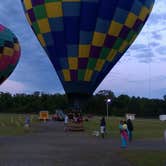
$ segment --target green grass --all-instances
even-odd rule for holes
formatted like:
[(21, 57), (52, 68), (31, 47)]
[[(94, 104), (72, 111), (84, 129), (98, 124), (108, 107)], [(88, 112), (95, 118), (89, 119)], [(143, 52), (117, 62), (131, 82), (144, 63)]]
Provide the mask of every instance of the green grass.
[[(148, 139), (159, 138), (163, 138), (163, 134), (166, 129), (166, 123), (162, 122), (157, 119), (139, 119), (135, 118), (137, 119), (133, 122), (134, 126), (134, 131), (133, 133), (134, 139)], [(6, 135), (4, 136), (16, 135), (20, 135), (25, 134), (30, 132), (34, 132), (33, 129), (26, 130), (24, 127), (25, 114), (0, 114), (0, 134), (1, 136)], [(119, 121), (123, 118), (115, 117), (110, 117), (107, 121), (107, 133), (106, 137), (111, 137), (115, 138), (119, 137), (119, 131), (118, 127)], [(88, 122), (84, 122), (85, 131), (89, 133), (90, 134), (92, 134), (92, 132), (100, 129), (100, 121), (101, 117), (96, 117), (91, 118)], [(38, 123), (38, 115), (30, 115), (32, 124)]]
[[(34, 132), (34, 129), (32, 128), (26, 129), (24, 126), (25, 116), (27, 115), (19, 114), (0, 114), (0, 136), (12, 136), (21, 135), (29, 133)], [(31, 121), (32, 126), (33, 124), (37, 123), (38, 119), (37, 121), (37, 115), (30, 115)]]
[[(163, 138), (164, 129), (165, 131), (166, 129), (166, 122), (162, 122), (157, 119), (141, 119), (137, 118), (137, 119), (133, 121), (134, 126), (134, 130), (133, 133), (134, 139), (148, 139)], [(110, 118), (106, 121), (107, 125), (107, 137), (111, 137), (115, 138), (119, 137), (119, 131), (118, 127), (119, 121), (123, 118), (115, 117), (108, 117)], [(84, 122), (85, 131), (89, 133), (90, 134), (94, 131), (100, 130), (100, 121), (101, 117), (93, 117), (93, 118), (86, 122)]]
[[(119, 151), (117, 155), (119, 155), (123, 158), (129, 161), (129, 164), (130, 162), (132, 166), (165, 166), (166, 164), (166, 156), (165, 151), (159, 151), (139, 150), (127, 150), (123, 151)], [(165, 129), (166, 131), (166, 122), (162, 122), (157, 119), (139, 119), (137, 118), (134, 122), (133, 120), (134, 128), (134, 139), (148, 139), (163, 138), (163, 133)], [(25, 115), (21, 114), (0, 114), (0, 136), (13, 136), (22, 135), (34, 132), (36, 132), (34, 128), (33, 127), (29, 129), (25, 129), (24, 125)], [(119, 128), (118, 130), (119, 121), (123, 118), (115, 117), (110, 117), (107, 121), (107, 136), (105, 137), (119, 138)], [(84, 122), (84, 127), (86, 132), (90, 134), (92, 134), (92, 132), (100, 129), (100, 121), (101, 117), (96, 116), (89, 120)], [(31, 121), (32, 125), (33, 125), (39, 122), (38, 119), (38, 115), (31, 115)]]
[(164, 151), (145, 151), (137, 150), (134, 150), (130, 151), (120, 152), (120, 154), (123, 158), (127, 159), (132, 166), (165, 166), (166, 164), (166, 152)]
[[(129, 163), (133, 166), (166, 166), (166, 152), (164, 151), (159, 151), (139, 150), (124, 150), (126, 151), (121, 151), (116, 155), (120, 155), (123, 158), (129, 161)], [(133, 121), (134, 127), (134, 131), (133, 133), (134, 139), (154, 139), (163, 138), (164, 136), (164, 130), (166, 130), (166, 122), (162, 122), (157, 119), (141, 119), (137, 118), (137, 119)], [(119, 121), (123, 118), (115, 117), (108, 117), (110, 118), (106, 121), (107, 125), (107, 133), (106, 137), (117, 138), (119, 138), (119, 128), (118, 130)], [(86, 132), (90, 134), (94, 131), (100, 130), (100, 121), (101, 117), (95, 117), (86, 122), (84, 122), (84, 127)]]

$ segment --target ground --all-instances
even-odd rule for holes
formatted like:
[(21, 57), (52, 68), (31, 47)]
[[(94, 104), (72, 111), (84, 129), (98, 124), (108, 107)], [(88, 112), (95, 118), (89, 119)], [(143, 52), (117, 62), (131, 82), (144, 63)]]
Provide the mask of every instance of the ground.
[(122, 157), (121, 152), (126, 151), (141, 149), (146, 150), (155, 150), (166, 151), (166, 147), (163, 139), (147, 140), (136, 140), (131, 143), (127, 149), (120, 149), (120, 140), (116, 139), (108, 138), (104, 139), (90, 135), (84, 132), (64, 132), (63, 127), (63, 122), (48, 122), (46, 123), (41, 123), (40, 125), (34, 126), (37, 128), (38, 132), (28, 135), (20, 136), (0, 137), (0, 166), (94, 166), (133, 166), (126, 159)]

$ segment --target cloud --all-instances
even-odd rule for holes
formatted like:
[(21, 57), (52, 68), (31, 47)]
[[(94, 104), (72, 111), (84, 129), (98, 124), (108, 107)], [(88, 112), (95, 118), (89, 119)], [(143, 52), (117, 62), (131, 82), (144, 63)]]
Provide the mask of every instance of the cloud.
[(152, 15), (154, 13), (155, 14), (160, 13), (162, 15), (166, 13), (165, 8), (166, 3), (165, 0), (156, 0), (154, 6)]
[(159, 53), (161, 55), (166, 55), (166, 45), (164, 46), (162, 46), (156, 49), (155, 51)]
[(162, 100), (165, 94), (166, 96), (166, 88), (158, 88), (154, 90), (152, 90), (153, 95), (154, 94), (156, 94), (156, 96), (161, 96), (161, 98)]
[(153, 41), (149, 43), (150, 47), (155, 48), (160, 46), (160, 43), (156, 42), (157, 41)]
[(162, 62), (166, 62), (166, 57), (162, 57), (164, 58), (160, 58), (161, 63)]
[(0, 87), (0, 91), (14, 93), (12, 94), (18, 93), (22, 93), (26, 91), (27, 89), (26, 85), (20, 82), (15, 81), (13, 80), (9, 80), (9, 79), (5, 81)]
[(153, 61), (154, 53), (152, 49), (151, 50), (150, 46), (143, 44), (136, 44), (132, 46), (130, 52), (130, 56), (131, 54), (132, 59), (134, 59), (142, 63), (151, 63)]
[(155, 40), (161, 40), (162, 39), (162, 35), (158, 32), (152, 32), (151, 35), (152, 33), (152, 38), (155, 38)]
[(147, 45), (143, 44), (136, 44), (132, 45), (130, 49), (133, 50), (141, 50), (147, 47)]
[(162, 18), (163, 20), (163, 15), (162, 14), (154, 13), (156, 14), (152, 14), (150, 18), (151, 20), (151, 24), (158, 23), (159, 23)]

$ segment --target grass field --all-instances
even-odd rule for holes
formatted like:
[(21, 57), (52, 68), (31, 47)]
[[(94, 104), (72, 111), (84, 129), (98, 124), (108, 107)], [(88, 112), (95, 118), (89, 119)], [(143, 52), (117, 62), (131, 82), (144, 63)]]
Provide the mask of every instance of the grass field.
[[(132, 166), (166, 166), (166, 152), (164, 151), (158, 151), (140, 150), (124, 150), (126, 151), (121, 151), (119, 155), (123, 158), (129, 161), (129, 164), (130, 162)], [(133, 133), (134, 139), (154, 139), (163, 138), (164, 136), (164, 130), (166, 130), (166, 122), (162, 122), (157, 119), (141, 119), (137, 118), (137, 119), (133, 121), (134, 127), (134, 131)], [(106, 137), (117, 138), (119, 138), (119, 131), (118, 127), (119, 121), (123, 118), (115, 117), (109, 117), (106, 122), (107, 124), (107, 133)], [(90, 134), (94, 131), (99, 131), (100, 127), (100, 121), (101, 117), (95, 117), (84, 123), (85, 131), (89, 133)]]
[[(0, 114), (0, 136), (11, 136), (27, 134), (27, 133), (34, 132), (33, 128), (26, 129), (24, 126), (25, 118), (26, 115), (20, 114)], [(31, 123), (32, 124), (33, 124), (37, 123), (38, 119), (37, 120), (37, 115), (30, 115)]]
[[(134, 130), (133, 135), (134, 135), (134, 139), (145, 139), (162, 138), (164, 130), (166, 130), (166, 122), (162, 122), (157, 119), (135, 119), (137, 120), (133, 121), (134, 126)], [(11, 135), (21, 135), (31, 131), (34, 129), (25, 130), (24, 126), (25, 116), (24, 114), (0, 114), (0, 134), (1, 136), (6, 135), (4, 136)], [(107, 137), (111, 137), (115, 138), (119, 137), (119, 132), (118, 125), (121, 118), (117, 117), (109, 117), (106, 122), (107, 124)], [(84, 122), (85, 131), (89, 133), (90, 134), (94, 131), (96, 131), (100, 129), (100, 121), (101, 117), (96, 116), (89, 120)], [(32, 125), (39, 122), (38, 119), (38, 115), (30, 115)]]
[[(132, 166), (165, 166), (166, 164), (166, 152), (164, 151), (159, 151), (139, 150), (127, 150), (123, 151), (119, 151), (117, 155), (119, 155), (123, 158), (129, 161), (129, 164), (130, 162)], [(166, 122), (162, 122), (157, 119), (141, 119), (137, 118), (134, 122), (133, 120), (134, 128), (134, 139), (150, 139), (163, 138), (163, 133), (165, 129), (166, 131)], [(28, 130), (24, 128), (25, 115), (21, 114), (0, 114), (0, 136), (11, 136), (27, 134), (29, 133), (36, 132), (34, 128), (32, 127)], [(116, 117), (110, 117), (107, 121), (107, 133), (106, 137), (119, 138), (119, 131), (118, 127), (120, 119), (122, 118)], [(100, 129), (100, 119), (102, 118), (97, 116), (84, 122), (85, 131), (89, 134), (91, 135), (93, 131), (96, 131)], [(37, 123), (39, 123), (38, 119), (38, 115), (31, 115), (31, 120), (32, 126)]]
[[(159, 121), (159, 119), (139, 119), (139, 118), (133, 121), (134, 129), (133, 133), (134, 139), (150, 139), (159, 138), (163, 138), (164, 129), (165, 131), (166, 129), (166, 122)], [(107, 136), (115, 138), (119, 137), (119, 128), (118, 130), (119, 121), (123, 118), (115, 117), (109, 117), (106, 122), (107, 126), (106, 127), (107, 132)], [(100, 127), (100, 121), (101, 117), (94, 117), (88, 121), (84, 123), (85, 130), (90, 134), (94, 131), (99, 131)]]
[(132, 166), (166, 166), (166, 152), (164, 151), (151, 151), (143, 150), (145, 151), (139, 150), (131, 150), (133, 151), (121, 152), (120, 155), (121, 156), (129, 161), (129, 164), (130, 162)]

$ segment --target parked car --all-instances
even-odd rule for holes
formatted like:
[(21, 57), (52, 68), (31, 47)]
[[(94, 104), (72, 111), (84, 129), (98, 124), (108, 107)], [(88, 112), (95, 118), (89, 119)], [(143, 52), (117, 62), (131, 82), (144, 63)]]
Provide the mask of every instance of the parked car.
[(65, 115), (65, 113), (61, 110), (56, 110), (55, 114), (53, 115), (52, 116), (52, 120), (59, 121), (64, 121)]

